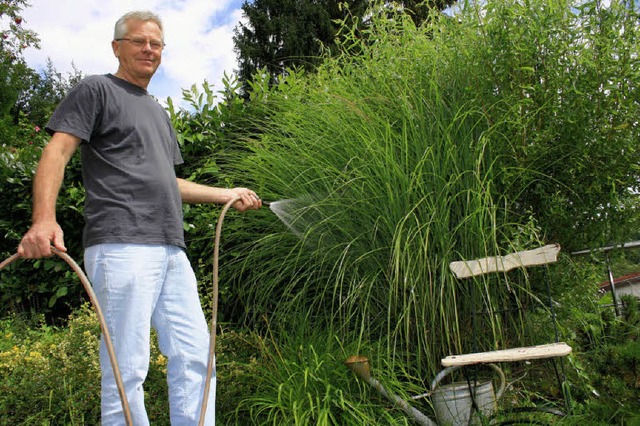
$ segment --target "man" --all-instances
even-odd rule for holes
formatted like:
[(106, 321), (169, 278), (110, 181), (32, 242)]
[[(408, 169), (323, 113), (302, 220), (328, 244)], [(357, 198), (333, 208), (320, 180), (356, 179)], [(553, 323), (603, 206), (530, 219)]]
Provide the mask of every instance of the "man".
[[(182, 203), (223, 203), (239, 198), (232, 207), (240, 211), (261, 208), (261, 201), (253, 191), (245, 188), (223, 189), (196, 184), (176, 177), (173, 167), (182, 161), (174, 131), (166, 112), (145, 90), (160, 63), (164, 43), (162, 21), (151, 12), (131, 12), (118, 19), (111, 47), (120, 64), (115, 74), (87, 77), (70, 91), (51, 117), (46, 129), (52, 136), (44, 150), (34, 178), (32, 225), (21, 241), (17, 252), (24, 258), (37, 258), (52, 255), (50, 245), (66, 252), (62, 231), (56, 220), (55, 204), (67, 164), (77, 147), (81, 146), (84, 184), (86, 191), (84, 236), (85, 266), (109, 328), (130, 407), (134, 426), (149, 425), (144, 405), (143, 385), (149, 366), (150, 327), (157, 330), (159, 346), (168, 359), (168, 376), (171, 425), (193, 425), (197, 423), (205, 381), (209, 344), (209, 334), (198, 296), (195, 275), (186, 257), (182, 223)], [(102, 375), (101, 417), (103, 426), (124, 424), (124, 413), (103, 339), (100, 352)], [(214, 376), (207, 411), (207, 424), (214, 425), (215, 380)]]

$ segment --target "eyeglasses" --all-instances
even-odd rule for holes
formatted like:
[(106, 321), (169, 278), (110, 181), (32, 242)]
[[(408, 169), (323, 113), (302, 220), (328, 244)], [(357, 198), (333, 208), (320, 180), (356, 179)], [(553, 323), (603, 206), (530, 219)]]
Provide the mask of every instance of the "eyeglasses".
[(150, 40), (139, 38), (119, 38), (114, 41), (127, 41), (131, 43), (134, 47), (138, 48), (142, 48), (148, 44), (152, 50), (157, 51), (161, 51), (165, 46), (165, 42), (158, 40)]

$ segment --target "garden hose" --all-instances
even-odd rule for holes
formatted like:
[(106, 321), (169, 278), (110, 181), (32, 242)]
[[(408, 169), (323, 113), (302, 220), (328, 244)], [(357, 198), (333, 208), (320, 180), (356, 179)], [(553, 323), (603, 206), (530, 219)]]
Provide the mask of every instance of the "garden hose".
[[(54, 247), (51, 247), (51, 250), (68, 264), (78, 276), (86, 291), (97, 315), (114, 374), (127, 426), (133, 426), (133, 423), (128, 402), (125, 391), (110, 335), (103, 314), (91, 285), (85, 274), (75, 261), (71, 257), (65, 253), (60, 251)], [(17, 253), (0, 263), (0, 270), (21, 257)]]
[(213, 265), (213, 278), (212, 301), (212, 316), (210, 330), (210, 342), (209, 355), (207, 367), (207, 372), (205, 378), (205, 384), (199, 419), (198, 426), (203, 426), (208, 403), (208, 398), (210, 391), (211, 379), (215, 365), (215, 354), (216, 336), (217, 322), (218, 300), (218, 269), (219, 249), (222, 224), (226, 213), (233, 204), (241, 198), (236, 197), (225, 204), (219, 216), (215, 232), (214, 242)]

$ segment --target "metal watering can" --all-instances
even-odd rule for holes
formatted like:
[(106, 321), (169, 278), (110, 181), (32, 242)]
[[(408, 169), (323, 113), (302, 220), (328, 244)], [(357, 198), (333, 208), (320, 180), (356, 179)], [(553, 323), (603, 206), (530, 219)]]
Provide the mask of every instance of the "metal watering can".
[(500, 385), (495, 393), (492, 381), (480, 383), (455, 382), (451, 384), (438, 387), (438, 384), (448, 375), (461, 367), (453, 366), (446, 368), (436, 375), (431, 384), (431, 392), (417, 397), (431, 395), (436, 417), (436, 423), (397, 395), (389, 393), (378, 380), (370, 375), (369, 360), (365, 357), (356, 355), (348, 358), (345, 363), (356, 375), (376, 389), (384, 396), (392, 402), (396, 404), (419, 424), (425, 426), (450, 426), (476, 424), (481, 424), (481, 417), (489, 417), (497, 409), (497, 402), (503, 395), (506, 385), (505, 375), (496, 364), (488, 364), (498, 375), (500, 379)]
[(506, 380), (503, 372), (496, 364), (487, 364), (499, 375), (500, 382), (497, 392), (494, 392), (493, 384), (491, 380), (484, 382), (456, 382), (438, 387), (443, 378), (461, 367), (457, 366), (447, 367), (436, 375), (431, 384), (431, 396), (438, 425), (457, 425), (482, 424), (481, 417), (490, 417), (497, 408), (497, 402), (503, 395), (506, 385)]

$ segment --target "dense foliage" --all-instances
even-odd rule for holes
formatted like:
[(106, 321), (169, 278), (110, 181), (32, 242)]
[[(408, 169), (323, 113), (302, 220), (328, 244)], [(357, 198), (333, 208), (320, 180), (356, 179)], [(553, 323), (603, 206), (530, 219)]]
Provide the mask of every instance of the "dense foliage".
[[(0, 416), (0, 425), (9, 426), (43, 424), (98, 425), (100, 417), (100, 369), (98, 356), (99, 342), (99, 326), (97, 318), (90, 306), (84, 305), (75, 311), (65, 328), (51, 327), (45, 324), (42, 317), (27, 318), (19, 315), (13, 315), (0, 320)], [(218, 377), (217, 406), (221, 414), (217, 419), (223, 424), (232, 424), (240, 397), (251, 392), (256, 387), (251, 378), (260, 355), (259, 340), (256, 336), (245, 332), (225, 331), (219, 335), (217, 365), (220, 370)], [(146, 408), (152, 425), (169, 425), (169, 418), (166, 376), (167, 359), (160, 353), (156, 341), (152, 339), (150, 368), (145, 384)]]
[[(389, 363), (385, 379), (422, 384), (439, 369), (440, 356), (471, 349), (469, 294), (448, 272), (449, 261), (499, 254), (548, 242), (559, 242), (565, 253), (556, 282), (557, 299), (566, 291), (596, 294), (592, 280), (580, 280), (568, 256), (572, 251), (635, 238), (637, 234), (638, 148), (638, 13), (635, 4), (557, 1), (506, 1), (469, 4), (453, 19), (434, 12), (433, 18), (420, 28), (402, 14), (386, 19), (373, 19), (363, 38), (343, 27), (342, 54), (327, 58), (312, 77), (291, 71), (264, 99), (268, 113), (258, 126), (263, 131), (250, 144), (253, 151), (241, 176), (251, 177), (266, 199), (282, 200), (271, 207), (285, 223), (246, 247), (242, 257), (228, 267), (234, 298), (246, 306), (245, 319), (259, 327), (261, 317), (294, 329), (305, 319), (311, 328), (327, 329), (342, 341), (371, 345), (378, 364)], [(554, 340), (551, 326), (533, 332), (515, 317), (492, 317), (482, 337), (481, 347), (496, 348), (518, 343), (542, 343)], [(537, 306), (541, 274), (502, 288), (481, 282), (481, 291), (497, 312), (516, 299), (521, 306)], [(563, 300), (560, 316), (566, 317), (579, 308), (575, 296)]]
[(22, 90), (29, 86), (32, 71), (26, 64), (21, 54), (27, 47), (39, 47), (39, 40), (35, 32), (22, 26), (23, 20), (20, 13), (27, 3), (27, 0), (1, 0), (0, 5), (0, 118), (5, 118), (18, 98)]
[[(2, 198), (0, 210), (0, 253), (3, 259), (15, 252), (21, 237), (30, 225), (31, 209), (31, 180), (41, 152), (48, 139), (44, 126), (48, 118), (65, 93), (82, 76), (77, 70), (72, 76), (65, 76), (55, 70), (51, 63), (40, 73), (28, 67), (22, 55), (26, 48), (39, 48), (39, 39), (34, 31), (26, 27), (20, 12), (29, 4), (24, 0), (0, 1), (0, 191)], [(68, 305), (76, 307), (82, 302), (81, 288), (63, 262), (55, 259), (47, 259), (33, 262), (35, 268), (16, 265), (3, 272), (0, 284), (0, 316), (8, 312), (29, 312), (46, 314), (51, 321), (65, 316), (72, 310)], [(81, 213), (84, 194), (80, 184), (79, 159), (74, 158), (68, 170), (64, 187), (61, 193), (58, 218), (65, 230), (70, 230), (69, 247), (72, 252), (77, 252), (79, 247), (77, 238), (81, 230)]]

